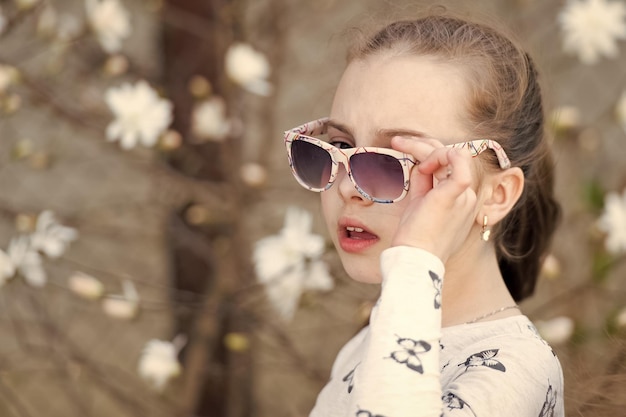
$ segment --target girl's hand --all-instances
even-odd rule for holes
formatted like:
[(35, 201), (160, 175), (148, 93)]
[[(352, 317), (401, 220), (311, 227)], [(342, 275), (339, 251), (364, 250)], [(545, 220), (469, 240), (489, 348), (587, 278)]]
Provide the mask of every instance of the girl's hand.
[[(444, 147), (439, 141), (429, 139), (425, 140), (401, 137), (395, 137), (392, 141), (393, 148), (405, 153), (413, 155), (420, 162), (412, 170), (408, 196), (409, 202), (403, 214), (395, 235), (392, 240), (392, 246), (407, 245), (427, 250), (437, 256), (445, 263), (451, 255), (459, 249), (466, 239), (475, 221), (477, 213), (477, 195), (471, 187), (472, 177), (471, 156), (467, 150)], [(437, 185), (432, 187), (435, 180)]]

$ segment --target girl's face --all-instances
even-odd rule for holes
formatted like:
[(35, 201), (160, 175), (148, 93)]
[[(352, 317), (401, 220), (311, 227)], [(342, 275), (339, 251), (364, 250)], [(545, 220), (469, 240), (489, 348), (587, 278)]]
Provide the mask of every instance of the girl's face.
[[(459, 142), (467, 139), (468, 133), (464, 126), (467, 98), (467, 87), (461, 71), (448, 64), (441, 63), (430, 57), (384, 54), (380, 54), (351, 62), (344, 73), (336, 92), (330, 116), (332, 122), (328, 132), (328, 141), (344, 147), (362, 147), (366, 146), (389, 147), (393, 136), (411, 136), (417, 138), (436, 138), (444, 144)], [(340, 255), (345, 270), (354, 280), (370, 283), (381, 283), (379, 260), (381, 252), (389, 247), (398, 226), (400, 218), (408, 203), (408, 198), (392, 204), (375, 203), (362, 197), (341, 168), (341, 172), (333, 187), (321, 194), (322, 208), (330, 235)]]

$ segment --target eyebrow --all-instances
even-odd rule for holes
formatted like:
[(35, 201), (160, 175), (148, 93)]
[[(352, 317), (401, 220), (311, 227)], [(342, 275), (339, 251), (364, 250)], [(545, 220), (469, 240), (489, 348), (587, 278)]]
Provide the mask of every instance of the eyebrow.
[[(391, 129), (378, 129), (376, 132), (376, 138), (383, 138), (389, 140), (393, 137), (398, 136), (410, 136), (424, 138), (431, 137), (423, 132), (410, 129), (393, 128)], [(344, 125), (340, 123), (333, 120), (328, 120), (328, 126), (336, 129), (354, 138), (354, 134), (353, 134), (351, 129)]]

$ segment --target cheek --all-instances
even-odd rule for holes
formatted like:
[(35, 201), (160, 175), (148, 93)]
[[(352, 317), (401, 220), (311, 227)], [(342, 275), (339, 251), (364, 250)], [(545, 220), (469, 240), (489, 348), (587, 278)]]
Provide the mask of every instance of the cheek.
[(334, 205), (330, 193), (331, 190), (328, 190), (320, 193), (320, 204), (323, 216), (328, 230), (334, 238), (335, 231), (337, 219), (333, 209)]
[(408, 195), (404, 199), (398, 202), (387, 205), (384, 208), (387, 210), (383, 213), (381, 213), (381, 217), (384, 218), (390, 230), (391, 228), (394, 233), (405, 214), (410, 202), (410, 198)]

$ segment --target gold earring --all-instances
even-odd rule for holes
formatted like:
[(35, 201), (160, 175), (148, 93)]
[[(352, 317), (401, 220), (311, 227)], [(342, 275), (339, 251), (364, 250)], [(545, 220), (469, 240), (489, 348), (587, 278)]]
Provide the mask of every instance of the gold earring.
[(484, 214), (483, 219), (483, 223), (480, 234), (481, 240), (485, 241), (485, 242), (489, 241), (490, 235), (491, 230), (487, 228), (488, 220), (488, 216)]

